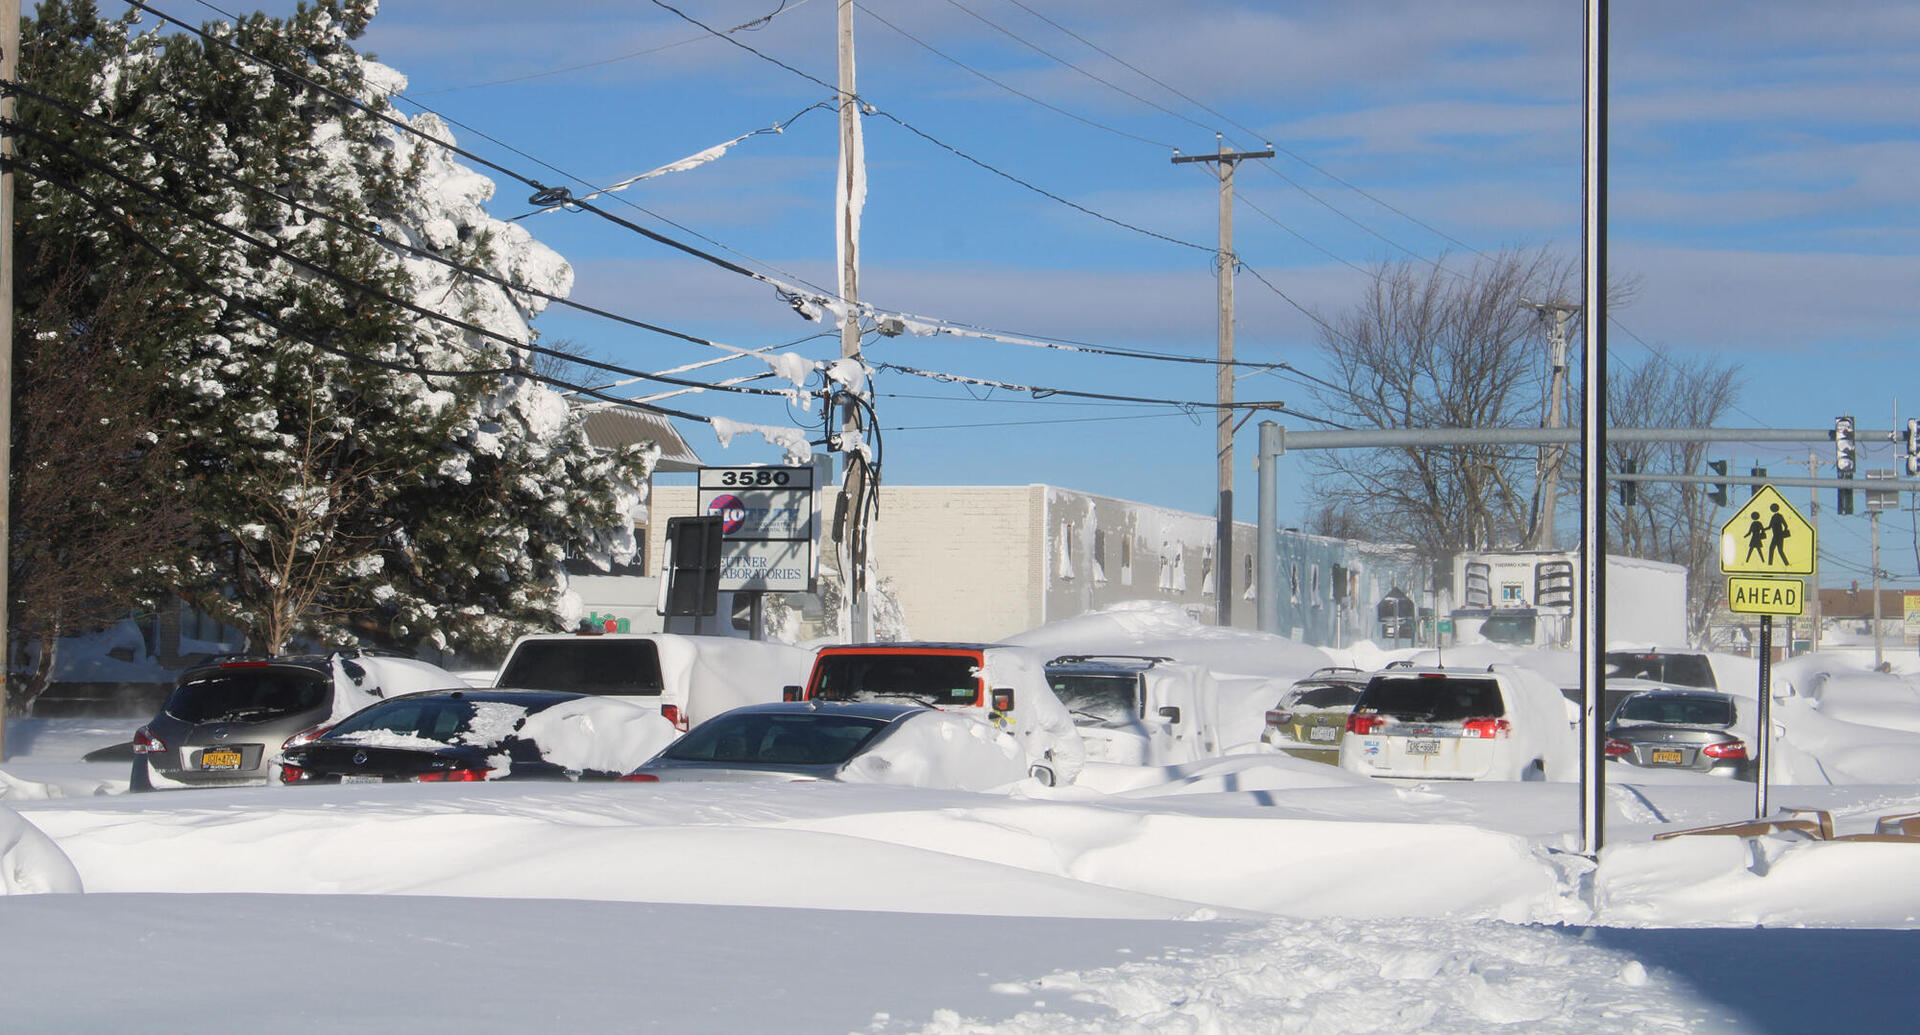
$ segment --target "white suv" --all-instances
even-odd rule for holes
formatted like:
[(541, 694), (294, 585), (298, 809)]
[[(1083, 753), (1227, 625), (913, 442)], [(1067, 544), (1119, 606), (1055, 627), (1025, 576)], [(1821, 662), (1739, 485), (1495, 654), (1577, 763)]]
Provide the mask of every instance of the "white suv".
[(1350, 714), (1340, 746), (1340, 765), (1349, 771), (1374, 777), (1431, 780), (1531, 780), (1572, 778), (1578, 764), (1578, 742), (1567, 722), (1564, 698), (1548, 680), (1527, 670), (1501, 665), (1485, 669), (1395, 668), (1373, 675)]

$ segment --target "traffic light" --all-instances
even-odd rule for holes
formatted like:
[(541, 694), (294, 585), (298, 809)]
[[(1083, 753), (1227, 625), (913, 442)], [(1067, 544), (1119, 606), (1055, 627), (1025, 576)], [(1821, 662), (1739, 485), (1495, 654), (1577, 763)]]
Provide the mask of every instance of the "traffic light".
[[(1842, 515), (1850, 515), (1854, 513), (1854, 491), (1850, 488), (1837, 489), (1837, 512)], [(1853, 471), (1842, 471), (1838, 477), (1849, 479), (1853, 477)]]
[[(1630, 508), (1635, 505), (1637, 494), (1636, 489), (1637, 483), (1630, 480), (1621, 480), (1619, 488), (1620, 501), (1623, 508)], [(1622, 458), (1621, 463), (1621, 472), (1625, 474), (1632, 474), (1637, 473), (1638, 467), (1637, 460), (1630, 458)]]
[(1854, 419), (1850, 416), (1836, 417), (1834, 424), (1834, 439), (1836, 447), (1836, 467), (1842, 478), (1850, 476), (1856, 466), (1856, 444)]
[(1905, 464), (1906, 473), (1910, 476), (1920, 475), (1920, 418), (1909, 418), (1906, 423), (1906, 441)]
[[(1726, 506), (1728, 502), (1728, 485), (1724, 483), (1716, 483), (1708, 494), (1708, 499), (1716, 506)], [(1709, 468), (1717, 475), (1726, 475), (1728, 471), (1728, 461), (1722, 460), (1712, 460), (1708, 462)]]
[[(1768, 473), (1766, 468), (1757, 466), (1750, 469), (1750, 473), (1753, 478), (1764, 480)], [(1750, 497), (1757, 495), (1759, 489), (1762, 485), (1757, 482), (1749, 486), (1749, 491)]]

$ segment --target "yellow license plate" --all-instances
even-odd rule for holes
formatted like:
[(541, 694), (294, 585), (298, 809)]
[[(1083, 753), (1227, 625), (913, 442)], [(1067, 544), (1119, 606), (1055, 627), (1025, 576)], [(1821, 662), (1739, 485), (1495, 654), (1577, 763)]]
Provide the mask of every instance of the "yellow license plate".
[(1664, 764), (1679, 765), (1683, 764), (1684, 757), (1683, 752), (1677, 749), (1654, 749), (1651, 753), (1651, 760), (1653, 764)]
[(242, 767), (242, 753), (237, 750), (206, 750), (201, 754), (200, 765), (201, 770), (236, 770)]

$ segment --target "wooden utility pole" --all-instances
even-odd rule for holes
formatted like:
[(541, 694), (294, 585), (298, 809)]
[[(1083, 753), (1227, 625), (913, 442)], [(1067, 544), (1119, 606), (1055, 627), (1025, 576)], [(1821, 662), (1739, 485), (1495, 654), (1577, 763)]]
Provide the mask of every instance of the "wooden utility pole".
[[(1567, 301), (1534, 302), (1522, 299), (1521, 304), (1544, 316), (1552, 316), (1554, 321), (1549, 331), (1550, 369), (1549, 402), (1544, 427), (1557, 428), (1562, 426), (1562, 404), (1567, 378), (1568, 350), (1567, 324), (1581, 306)], [(1565, 448), (1556, 444), (1541, 447), (1539, 453), (1536, 513), (1530, 545), (1534, 550), (1550, 550), (1554, 548), (1559, 470), (1564, 462)]]
[[(857, 312), (858, 290), (859, 222), (864, 198), (864, 158), (856, 88), (853, 31), (853, 0), (837, 0), (838, 103), (840, 132), (839, 173), (836, 183), (837, 248), (840, 268), (840, 297), (843, 305), (841, 332), (842, 358), (858, 362), (861, 358), (861, 331)], [(866, 540), (864, 494), (867, 490), (858, 463), (849, 446), (860, 425), (859, 407), (850, 401), (842, 405), (842, 489), (848, 510), (845, 526), (848, 537), (840, 546), (844, 596), (850, 613), (846, 627), (851, 643), (872, 640), (865, 583), (864, 544)]]
[(1232, 228), (1233, 170), (1240, 160), (1273, 157), (1275, 151), (1229, 152), (1222, 141), (1215, 155), (1173, 156), (1173, 163), (1215, 162), (1219, 179), (1219, 240), (1217, 258), (1218, 307), (1217, 330), (1219, 367), (1217, 371), (1216, 456), (1218, 496), (1218, 513), (1214, 569), (1217, 605), (1217, 625), (1230, 627), (1233, 595), (1233, 449), (1234, 323), (1233, 273), (1237, 261), (1233, 252)]
[[(15, 214), (13, 164), (15, 145), (10, 132), (0, 139), (0, 761), (6, 758), (6, 716), (9, 705), (10, 644), (7, 635), (10, 624), (8, 579), (10, 530), (11, 417), (14, 289), (14, 234)], [(0, 79), (10, 84), (17, 79), (20, 23), (20, 0), (0, 0)], [(0, 99), (0, 119), (10, 126), (18, 108), (11, 92)]]

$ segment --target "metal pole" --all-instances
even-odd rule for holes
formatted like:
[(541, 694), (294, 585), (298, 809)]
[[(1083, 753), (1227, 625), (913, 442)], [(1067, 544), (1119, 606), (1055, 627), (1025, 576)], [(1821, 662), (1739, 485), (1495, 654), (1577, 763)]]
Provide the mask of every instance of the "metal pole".
[[(6, 758), (6, 717), (9, 693), (6, 676), (10, 666), (10, 645), (7, 634), (10, 627), (8, 579), (10, 530), (11, 413), (14, 306), (14, 242), (15, 206), (13, 173), (14, 142), (10, 132), (0, 139), (0, 761)], [(20, 0), (0, 0), (0, 79), (10, 83), (17, 79), (20, 21)], [(0, 120), (11, 126), (16, 112), (16, 101), (10, 93), (0, 100)]]
[(1606, 317), (1607, 21), (1607, 0), (1587, 0), (1585, 108), (1584, 244), (1583, 369), (1584, 376), (1582, 486), (1585, 621), (1581, 636), (1581, 669), (1583, 673), (1581, 833), (1581, 853), (1596, 859), (1602, 848), (1605, 797), (1603, 699), (1605, 675), (1603, 634), (1606, 608), (1604, 576), (1606, 531), (1605, 485), (1606, 431)]
[(1884, 663), (1883, 652), (1880, 551), (1880, 509), (1870, 506), (1872, 583), (1874, 646), (1874, 663), (1876, 671)]
[(1761, 615), (1759, 638), (1758, 729), (1756, 739), (1757, 757), (1755, 819), (1764, 819), (1768, 814), (1768, 787), (1770, 780), (1770, 738), (1771, 734), (1770, 705), (1771, 698), (1770, 685), (1772, 638), (1772, 615)]
[[(1811, 592), (1810, 641), (1810, 652), (1819, 652), (1822, 630), (1822, 606), (1821, 601), (1819, 560), (1816, 552), (1813, 562), (1813, 573), (1809, 579)], [(1809, 523), (1818, 538), (1819, 496), (1817, 489), (1810, 489)], [(1816, 455), (1809, 453), (1809, 478), (1818, 478), (1818, 463)]]
[(1284, 429), (1272, 421), (1262, 421), (1259, 426), (1259, 453), (1257, 462), (1259, 489), (1256, 559), (1256, 602), (1258, 631), (1278, 633), (1277, 594), (1277, 492), (1277, 455), (1284, 450)]

